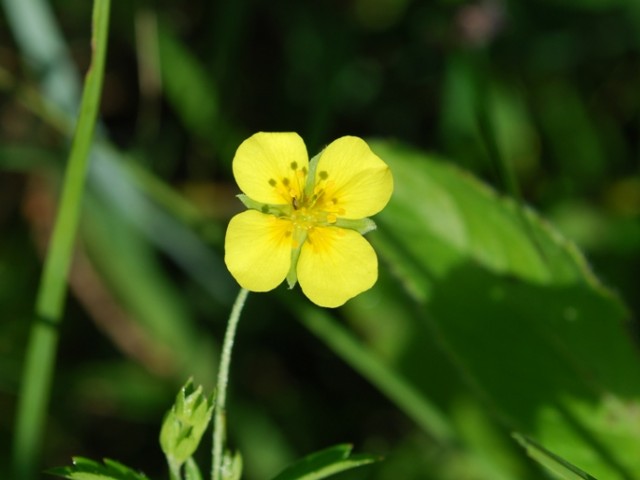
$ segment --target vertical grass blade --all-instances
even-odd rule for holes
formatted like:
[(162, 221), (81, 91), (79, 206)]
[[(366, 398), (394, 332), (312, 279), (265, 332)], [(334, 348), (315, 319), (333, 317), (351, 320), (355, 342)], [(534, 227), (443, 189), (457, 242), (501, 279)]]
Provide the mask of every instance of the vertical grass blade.
[(343, 327), (321, 309), (310, 307), (298, 303), (293, 305), (295, 311), (302, 322), (308, 329), (322, 340), (340, 357), (344, 360), (361, 375), (374, 385), (422, 428), (426, 432), (432, 435), (434, 439), (444, 445), (450, 444), (455, 438), (455, 432), (443, 413), (419, 392), (365, 348)]
[(48, 252), (45, 261), (37, 298), (35, 318), (27, 347), (21, 394), (19, 398), (13, 457), (16, 480), (34, 479), (38, 466), (45, 416), (49, 400), (58, 339), (58, 327), (61, 321), (66, 289), (66, 282), (79, 220), (89, 155), (99, 107), (104, 73), (108, 32), (110, 0), (95, 0), (93, 9), (92, 60), (86, 76), (79, 117), (65, 174), (60, 204)]

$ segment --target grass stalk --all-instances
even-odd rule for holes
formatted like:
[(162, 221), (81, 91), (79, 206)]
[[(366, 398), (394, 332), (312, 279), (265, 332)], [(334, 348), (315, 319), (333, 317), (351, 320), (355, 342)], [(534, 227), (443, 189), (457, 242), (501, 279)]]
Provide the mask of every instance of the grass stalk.
[(89, 155), (98, 113), (104, 75), (108, 33), (110, 0), (95, 0), (93, 8), (92, 61), (86, 76), (79, 117), (64, 178), (59, 208), (44, 266), (36, 302), (35, 317), (27, 347), (18, 407), (13, 454), (13, 462), (16, 480), (28, 480), (34, 478), (38, 467), (46, 414), (49, 401), (59, 334), (58, 329), (62, 319), (67, 281), (80, 215)]

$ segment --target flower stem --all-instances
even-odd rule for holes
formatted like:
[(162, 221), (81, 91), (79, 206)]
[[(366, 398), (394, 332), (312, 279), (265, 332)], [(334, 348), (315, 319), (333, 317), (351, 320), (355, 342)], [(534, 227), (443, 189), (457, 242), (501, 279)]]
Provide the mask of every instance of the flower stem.
[(231, 354), (238, 322), (248, 294), (248, 290), (242, 288), (239, 293), (233, 306), (225, 334), (219, 367), (216, 391), (216, 398), (214, 422), (213, 447), (212, 458), (212, 480), (220, 480), (222, 472), (222, 459), (226, 433), (226, 412), (225, 407)]

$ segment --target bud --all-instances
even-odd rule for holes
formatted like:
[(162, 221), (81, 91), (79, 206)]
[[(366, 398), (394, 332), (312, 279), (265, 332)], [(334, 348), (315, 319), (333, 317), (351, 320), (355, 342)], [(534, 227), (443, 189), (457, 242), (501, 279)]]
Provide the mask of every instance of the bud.
[(195, 452), (212, 416), (214, 400), (212, 395), (210, 399), (203, 395), (201, 386), (194, 390), (193, 380), (189, 379), (177, 395), (175, 403), (164, 418), (160, 434), (160, 445), (172, 469), (179, 469)]

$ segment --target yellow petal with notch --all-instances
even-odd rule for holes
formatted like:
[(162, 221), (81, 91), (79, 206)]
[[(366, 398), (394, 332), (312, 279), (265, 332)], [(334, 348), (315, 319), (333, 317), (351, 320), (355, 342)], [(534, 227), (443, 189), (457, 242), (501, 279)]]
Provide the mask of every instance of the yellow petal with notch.
[(232, 275), (241, 286), (251, 291), (262, 292), (272, 290), (283, 282), (290, 268), (292, 243), (291, 239), (292, 225), (290, 221), (285, 220), (253, 210), (248, 210), (233, 217), (228, 226), (225, 239), (225, 262)]
[(370, 244), (356, 231), (332, 227), (318, 227), (310, 230), (307, 240), (302, 247), (298, 261), (297, 270), (298, 281), (305, 295), (316, 304), (325, 307), (338, 307), (351, 298), (371, 288), (375, 283), (377, 279), (378, 264), (376, 255)]
[(283, 132), (259, 132), (246, 139), (237, 149), (232, 165), (234, 176), (241, 190), (252, 199), (258, 202), (270, 204), (291, 204), (293, 197), (300, 198), (304, 185), (308, 168), (308, 154), (303, 140), (297, 133)]
[(339, 216), (348, 219), (359, 219), (373, 215), (382, 210), (390, 199), (393, 189), (393, 179), (390, 169), (378, 156), (374, 154), (364, 140), (357, 137), (345, 136), (334, 141), (323, 150), (319, 159), (316, 172), (316, 189), (323, 188), (325, 198), (341, 210)]

